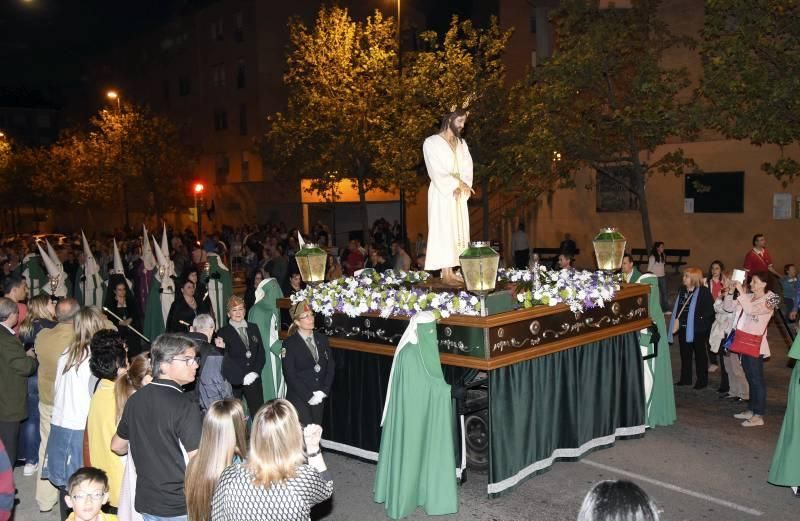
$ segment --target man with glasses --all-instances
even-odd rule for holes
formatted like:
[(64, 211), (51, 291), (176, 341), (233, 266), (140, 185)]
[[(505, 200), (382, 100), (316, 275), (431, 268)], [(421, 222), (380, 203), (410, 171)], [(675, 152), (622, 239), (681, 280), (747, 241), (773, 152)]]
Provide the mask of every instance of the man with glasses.
[(190, 337), (177, 334), (163, 334), (154, 340), (151, 350), (153, 381), (132, 395), (126, 404), (115, 435), (111, 443), (111, 449), (120, 456), (130, 451), (138, 473), (135, 497), (135, 508), (143, 517), (145, 521), (186, 521), (187, 513), (183, 484), (186, 465), (198, 448), (202, 429), (202, 416), (198, 405), (188, 395), (183, 393), (182, 386), (194, 381), (198, 366), (196, 345)]

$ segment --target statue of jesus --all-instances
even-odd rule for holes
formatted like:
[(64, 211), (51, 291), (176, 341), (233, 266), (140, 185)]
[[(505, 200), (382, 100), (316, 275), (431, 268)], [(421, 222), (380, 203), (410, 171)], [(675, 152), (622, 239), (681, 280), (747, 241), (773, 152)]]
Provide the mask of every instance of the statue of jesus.
[(425, 266), (426, 271), (441, 270), (441, 278), (444, 283), (450, 285), (461, 285), (464, 279), (452, 269), (459, 265), (459, 256), (467, 247), (470, 240), (470, 227), (467, 201), (472, 193), (473, 163), (468, 147), (461, 135), (469, 113), (466, 109), (468, 101), (460, 107), (453, 106), (448, 114), (443, 117), (439, 132), (427, 138), (423, 145), (423, 153), (427, 171), (431, 181), (428, 192), (428, 235)]

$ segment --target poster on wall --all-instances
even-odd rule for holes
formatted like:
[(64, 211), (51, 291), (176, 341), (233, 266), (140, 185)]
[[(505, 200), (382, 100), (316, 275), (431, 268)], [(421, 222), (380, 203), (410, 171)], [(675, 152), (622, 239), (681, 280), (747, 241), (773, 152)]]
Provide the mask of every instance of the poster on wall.
[(792, 219), (793, 209), (792, 205), (793, 201), (793, 198), (791, 193), (774, 193), (773, 198), (773, 219), (780, 220)]

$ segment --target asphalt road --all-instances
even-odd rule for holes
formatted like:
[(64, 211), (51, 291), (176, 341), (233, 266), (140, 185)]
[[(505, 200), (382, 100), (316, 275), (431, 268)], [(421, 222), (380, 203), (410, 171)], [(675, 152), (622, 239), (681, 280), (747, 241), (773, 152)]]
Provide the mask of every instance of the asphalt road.
[[(800, 500), (794, 498), (788, 489), (767, 484), (766, 479), (786, 406), (788, 381), (791, 371), (787, 366), (787, 342), (773, 324), (769, 338), (773, 356), (764, 366), (768, 389), (768, 408), (765, 426), (745, 429), (731, 416), (746, 407), (720, 398), (715, 390), (719, 381), (718, 373), (712, 375), (710, 388), (699, 391), (684, 387), (675, 387), (679, 421), (675, 425), (650, 430), (641, 438), (618, 441), (615, 446), (593, 452), (579, 461), (558, 462), (547, 472), (530, 479), (505, 496), (493, 500), (486, 497), (486, 475), (470, 471), (467, 482), (460, 488), (460, 510), (456, 515), (437, 517), (443, 520), (534, 520), (549, 521), (574, 520), (584, 496), (595, 482), (605, 479), (632, 479), (647, 491), (661, 510), (661, 519), (665, 521), (700, 520), (734, 521), (741, 520), (800, 521)], [(335, 478), (335, 498), (315, 511), (315, 519), (333, 520), (386, 520), (382, 506), (371, 501), (375, 465), (327, 452), (325, 458)], [(39, 514), (32, 497), (33, 479), (23, 477), (20, 467), (15, 473), (21, 501), (16, 517), (18, 521), (57, 521), (57, 513)], [(677, 349), (672, 348), (673, 371), (676, 375), (679, 368)], [(407, 519), (428, 519), (422, 509)]]

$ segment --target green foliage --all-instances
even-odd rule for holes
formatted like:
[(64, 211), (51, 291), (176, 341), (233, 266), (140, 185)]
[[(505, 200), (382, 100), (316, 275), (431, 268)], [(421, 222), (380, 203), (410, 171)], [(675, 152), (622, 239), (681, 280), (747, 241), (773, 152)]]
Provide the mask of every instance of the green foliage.
[[(701, 90), (707, 105), (707, 120), (711, 126), (730, 138), (747, 139), (756, 145), (773, 144), (783, 147), (800, 141), (800, 26), (800, 3), (796, 0), (708, 0), (706, 4), (706, 14), (701, 53), (703, 58), (704, 74)], [(800, 174), (800, 164), (793, 160), (785, 158), (773, 165), (768, 163), (763, 166), (765, 171), (787, 183)]]
[(645, 161), (642, 152), (651, 152), (674, 136), (691, 137), (697, 129), (697, 120), (692, 101), (681, 101), (689, 85), (688, 72), (682, 68), (666, 68), (661, 61), (666, 51), (691, 42), (673, 35), (665, 24), (656, 17), (659, 1), (651, 0), (634, 1), (631, 9), (599, 9), (597, 1), (567, 0), (554, 18), (558, 38), (556, 53), (544, 64), (536, 68), (532, 78), (532, 111), (548, 131), (541, 133), (562, 156), (566, 168), (578, 165), (590, 167), (608, 175), (614, 169), (622, 167), (634, 172), (635, 184), (620, 186), (638, 195), (645, 241), (649, 246), (652, 242), (646, 196), (647, 176), (657, 173), (680, 174), (696, 166), (679, 151), (653, 163)]

